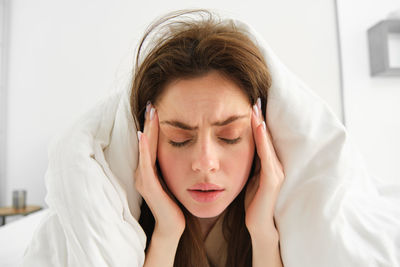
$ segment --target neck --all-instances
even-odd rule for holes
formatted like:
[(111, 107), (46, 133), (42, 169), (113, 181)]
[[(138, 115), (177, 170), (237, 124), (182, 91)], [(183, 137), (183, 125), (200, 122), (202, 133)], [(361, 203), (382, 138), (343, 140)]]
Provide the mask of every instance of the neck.
[(205, 240), (207, 237), (212, 228), (220, 217), (223, 216), (224, 212), (222, 212), (222, 213), (215, 217), (207, 218), (197, 218), (199, 223), (202, 235), (203, 240)]
[(207, 218), (198, 218), (202, 235), (202, 239), (205, 240), (212, 227), (214, 226), (219, 217), (218, 215), (217, 217)]

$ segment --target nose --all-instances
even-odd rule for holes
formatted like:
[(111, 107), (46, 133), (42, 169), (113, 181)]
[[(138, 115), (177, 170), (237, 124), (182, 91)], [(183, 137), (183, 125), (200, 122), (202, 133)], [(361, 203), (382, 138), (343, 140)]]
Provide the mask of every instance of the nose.
[(205, 174), (212, 173), (216, 172), (219, 168), (218, 154), (216, 149), (216, 145), (212, 143), (211, 137), (205, 137), (200, 139), (196, 145), (195, 154), (192, 163), (192, 167), (193, 171), (197, 172), (201, 172)]

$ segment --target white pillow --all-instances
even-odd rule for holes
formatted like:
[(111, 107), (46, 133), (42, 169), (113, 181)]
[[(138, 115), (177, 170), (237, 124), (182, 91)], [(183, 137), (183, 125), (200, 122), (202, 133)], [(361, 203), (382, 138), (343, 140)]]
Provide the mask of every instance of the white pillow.
[[(400, 197), (376, 186), (369, 175), (359, 154), (351, 145), (351, 140), (345, 128), (325, 102), (315, 94), (283, 65), (266, 43), (252, 28), (235, 19), (236, 26), (248, 29), (264, 55), (272, 76), (272, 86), (269, 92), (266, 118), (277, 153), (283, 165), (286, 176), (275, 210), (276, 223), (280, 234), (281, 255), (285, 266), (317, 267), (324, 266), (400, 266), (400, 211), (396, 208), (400, 203)], [(129, 89), (125, 88), (113, 94), (97, 105), (60, 137), (55, 140), (49, 150), (49, 165), (46, 176), (47, 195), (45, 200), (53, 213), (40, 226), (24, 258), (24, 266), (142, 266), (144, 258), (145, 235), (137, 221), (140, 211), (141, 198), (134, 188), (133, 176), (138, 156), (136, 131), (130, 114)]]

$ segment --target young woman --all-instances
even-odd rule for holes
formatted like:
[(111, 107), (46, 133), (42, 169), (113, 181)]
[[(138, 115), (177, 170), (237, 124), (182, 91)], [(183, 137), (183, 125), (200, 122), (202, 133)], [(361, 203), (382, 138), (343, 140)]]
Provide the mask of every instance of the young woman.
[[(271, 138), (263, 116), (266, 110), (268, 89), (271, 84), (271, 78), (266, 64), (260, 51), (244, 31), (238, 28), (230, 20), (221, 20), (207, 10), (185, 10), (170, 14), (153, 24), (145, 34), (138, 49), (137, 62), (131, 96), (132, 114), (138, 130), (139, 146), (139, 163), (135, 173), (135, 186), (144, 199), (141, 216), (139, 221), (147, 236), (145, 266), (282, 266), (279, 245), (279, 233), (274, 222), (274, 208), (284, 177), (284, 171), (274, 149)], [(161, 27), (146, 55), (141, 55), (142, 46), (148, 36)], [(200, 15), (200, 19), (188, 19), (185, 15)]]

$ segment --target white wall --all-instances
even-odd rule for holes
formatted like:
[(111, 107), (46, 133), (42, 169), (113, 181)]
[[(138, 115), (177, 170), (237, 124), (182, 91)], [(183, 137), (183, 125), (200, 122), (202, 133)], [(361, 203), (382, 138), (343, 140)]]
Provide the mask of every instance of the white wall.
[(400, 8), (400, 2), (396, 0), (372, 0), (368, 1), (356, 0), (351, 1), (339, 0), (338, 3), (340, 35), (342, 52), (344, 100), (346, 115), (346, 121), (347, 127), (357, 146), (363, 155), (371, 174), (390, 182), (400, 182), (399, 156), (400, 146), (400, 77), (371, 77), (370, 74), (367, 30), (378, 22), (385, 19), (388, 13)]
[(7, 59), (8, 51), (7, 53), (8, 45), (7, 41), (8, 39), (9, 19), (8, 15), (9, 5), (9, 0), (0, 0), (0, 205), (1, 201), (6, 195), (2, 193), (6, 191), (5, 190), (6, 183), (5, 179), (6, 155), (6, 144), (7, 108), (7, 80), (6, 82), (7, 74)]
[(262, 34), (285, 64), (331, 105), (332, 108), (341, 119), (340, 85), (334, 6), (334, 0), (272, 1), (237, 1), (225, 0), (221, 1), (209, 0), (201, 2), (201, 6), (195, 1), (141, 1), (137, 4), (130, 0), (108, 1), (71, 0), (67, 1), (41, 0), (13, 0), (11, 8), (11, 24), (8, 99), (7, 153), (6, 186), (5, 191), (0, 193), (6, 196), (2, 204), (11, 205), (11, 191), (17, 188), (28, 189), (28, 203), (45, 205), (44, 200), (45, 195), (44, 176), (47, 165), (47, 145), (54, 134), (67, 126), (102, 96), (128, 79), (133, 60), (135, 47), (145, 28), (154, 18), (172, 10), (186, 8), (213, 8), (225, 15), (234, 16), (247, 22)]

